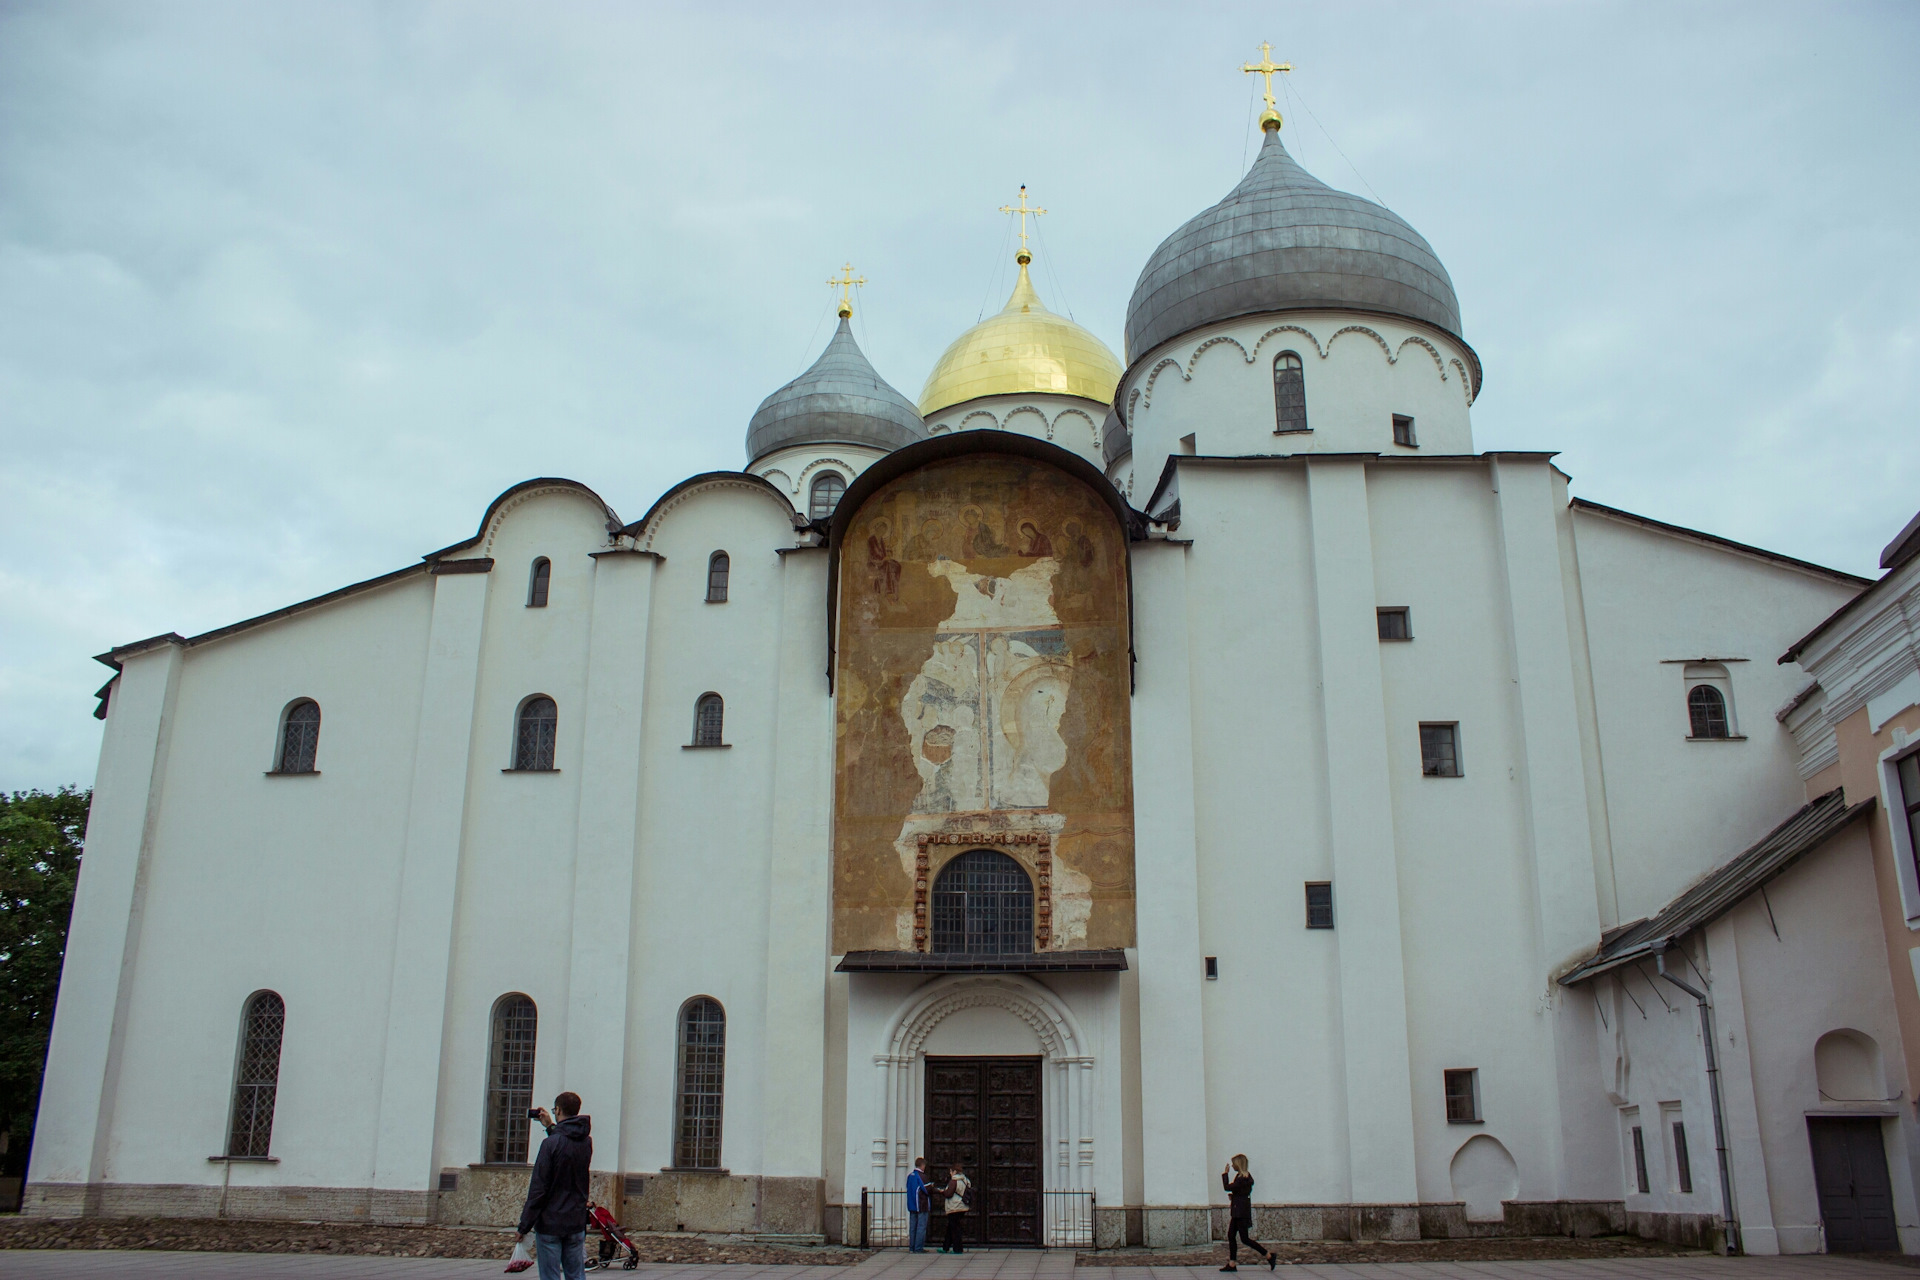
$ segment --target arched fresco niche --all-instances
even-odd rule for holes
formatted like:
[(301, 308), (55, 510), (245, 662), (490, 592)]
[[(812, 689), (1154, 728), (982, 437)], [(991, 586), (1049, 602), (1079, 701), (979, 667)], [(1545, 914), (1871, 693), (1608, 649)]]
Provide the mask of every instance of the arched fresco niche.
[(1118, 948), (1134, 942), (1126, 534), (1108, 500), (1071, 473), (1033, 457), (982, 452), (934, 461), (881, 485), (847, 516), (840, 544), (836, 609), (835, 950), (930, 950), (929, 890), (940, 865), (967, 848), (992, 848), (1017, 860), (1034, 882), (1034, 951)]
[(1478, 1134), (1468, 1139), (1453, 1156), (1449, 1171), (1453, 1197), (1465, 1205), (1465, 1218), (1471, 1222), (1498, 1222), (1504, 1219), (1503, 1202), (1516, 1198), (1519, 1193), (1517, 1166), (1505, 1146), (1490, 1135)]

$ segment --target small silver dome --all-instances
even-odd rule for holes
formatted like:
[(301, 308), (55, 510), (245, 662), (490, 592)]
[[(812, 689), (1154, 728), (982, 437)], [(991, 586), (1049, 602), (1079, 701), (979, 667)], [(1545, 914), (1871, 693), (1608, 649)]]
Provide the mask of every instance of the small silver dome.
[(833, 337), (817, 361), (805, 372), (766, 398), (752, 417), (746, 439), (749, 464), (778, 449), (796, 445), (855, 444), (890, 451), (927, 438), (924, 423), (911, 402), (878, 375), (857, 344), (843, 316)]
[(1139, 278), (1129, 304), (1125, 333), (1128, 360), (1137, 359), (1163, 342), (1212, 322), (1258, 313), (1308, 309), (1360, 310), (1422, 321), (1458, 338), (1460, 331), (1459, 307), (1450, 279), (1428, 243), (1401, 218), (1371, 201), (1329, 188), (1300, 167), (1281, 144), (1278, 128), (1269, 130), (1253, 167), (1225, 199), (1187, 222), (1157, 248)]

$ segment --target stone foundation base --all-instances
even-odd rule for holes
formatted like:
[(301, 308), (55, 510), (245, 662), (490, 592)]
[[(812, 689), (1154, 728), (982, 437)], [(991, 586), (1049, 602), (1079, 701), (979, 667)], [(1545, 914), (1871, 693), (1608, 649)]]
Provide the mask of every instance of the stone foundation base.
[(823, 1178), (735, 1175), (720, 1172), (674, 1170), (626, 1177), (622, 1226), (636, 1231), (690, 1231), (748, 1235), (821, 1238), (827, 1233)]
[[(481, 1226), (508, 1228), (516, 1226), (531, 1180), (531, 1165), (482, 1165), (442, 1170), (437, 1191), (433, 1193), (432, 1222), (438, 1225)], [(610, 1209), (617, 1218), (621, 1217), (623, 1180), (619, 1175), (592, 1171), (589, 1178), (589, 1199)]]
[(353, 1188), (232, 1186), (181, 1184), (28, 1184), (21, 1211), (24, 1215), (55, 1217), (171, 1217), (424, 1224), (431, 1218), (431, 1193)]
[(1704, 1249), (1723, 1254), (1728, 1250), (1724, 1222), (1718, 1215), (1647, 1212), (1623, 1213), (1626, 1230), (1638, 1236), (1694, 1249)]

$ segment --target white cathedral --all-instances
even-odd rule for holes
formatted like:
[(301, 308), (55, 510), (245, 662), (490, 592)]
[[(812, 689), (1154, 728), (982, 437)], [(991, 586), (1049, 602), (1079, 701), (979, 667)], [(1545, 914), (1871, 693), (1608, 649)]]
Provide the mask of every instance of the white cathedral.
[[(955, 339), (913, 404), (873, 370), (843, 319), (818, 361), (753, 414), (743, 469), (690, 476), (630, 521), (576, 480), (533, 478), (499, 495), (470, 536), (391, 573), (191, 638), (170, 633), (112, 649), (96, 790), (27, 1189), (27, 1212), (510, 1223), (526, 1181), (529, 1106), (575, 1090), (593, 1120), (595, 1193), (635, 1229), (883, 1242), (914, 1157), (962, 1163), (984, 1191), (975, 1237), (1002, 1244), (1194, 1244), (1222, 1233), (1226, 1158), (1251, 1156), (1262, 1235), (1342, 1238), (1622, 1230), (1705, 1240), (1730, 1216), (1720, 1093), (1697, 1062), (1631, 1083), (1606, 1000), (1559, 980), (1806, 803), (1802, 754), (1775, 714), (1807, 681), (1774, 657), (1862, 590), (1856, 577), (1577, 499), (1549, 452), (1475, 452), (1470, 413), (1483, 379), (1447, 272), (1420, 234), (1379, 204), (1328, 188), (1290, 158), (1270, 107), (1259, 155), (1240, 184), (1167, 237), (1142, 270), (1127, 311), (1125, 360), (1036, 296), (1024, 247), (1008, 305)], [(1672, 1107), (1682, 1176), (1646, 1180), (1639, 1108)], [(1888, 1130), (1907, 1233), (1910, 1111)], [(1821, 1211), (1774, 1195), (1782, 1230)], [(1694, 1005), (1666, 986), (1682, 1040)]]

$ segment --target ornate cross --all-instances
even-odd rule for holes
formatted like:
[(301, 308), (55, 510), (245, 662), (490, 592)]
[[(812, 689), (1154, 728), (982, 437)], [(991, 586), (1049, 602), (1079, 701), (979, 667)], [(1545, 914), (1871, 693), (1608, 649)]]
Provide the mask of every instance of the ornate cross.
[(851, 295), (853, 288), (864, 286), (866, 282), (864, 277), (854, 277), (850, 262), (844, 266), (841, 276), (827, 280), (830, 287), (838, 288), (841, 292), (838, 313), (841, 318), (849, 318), (852, 313)]
[(1019, 193), (1019, 204), (1001, 206), (1000, 211), (1005, 214), (1017, 214), (1020, 219), (1020, 230), (1021, 248), (1015, 259), (1023, 265), (1032, 259), (1027, 247), (1028, 234), (1026, 220), (1028, 216), (1038, 217), (1047, 213), (1046, 209), (1029, 206), (1027, 202), (1027, 187), (1022, 183)]
[(1289, 63), (1275, 63), (1270, 59), (1271, 47), (1270, 43), (1263, 41), (1260, 47), (1262, 51), (1261, 62), (1244, 64), (1242, 73), (1263, 75), (1265, 87), (1264, 97), (1268, 111), (1277, 114), (1275, 99), (1272, 90), (1272, 76), (1276, 73), (1288, 73), (1293, 69)]

